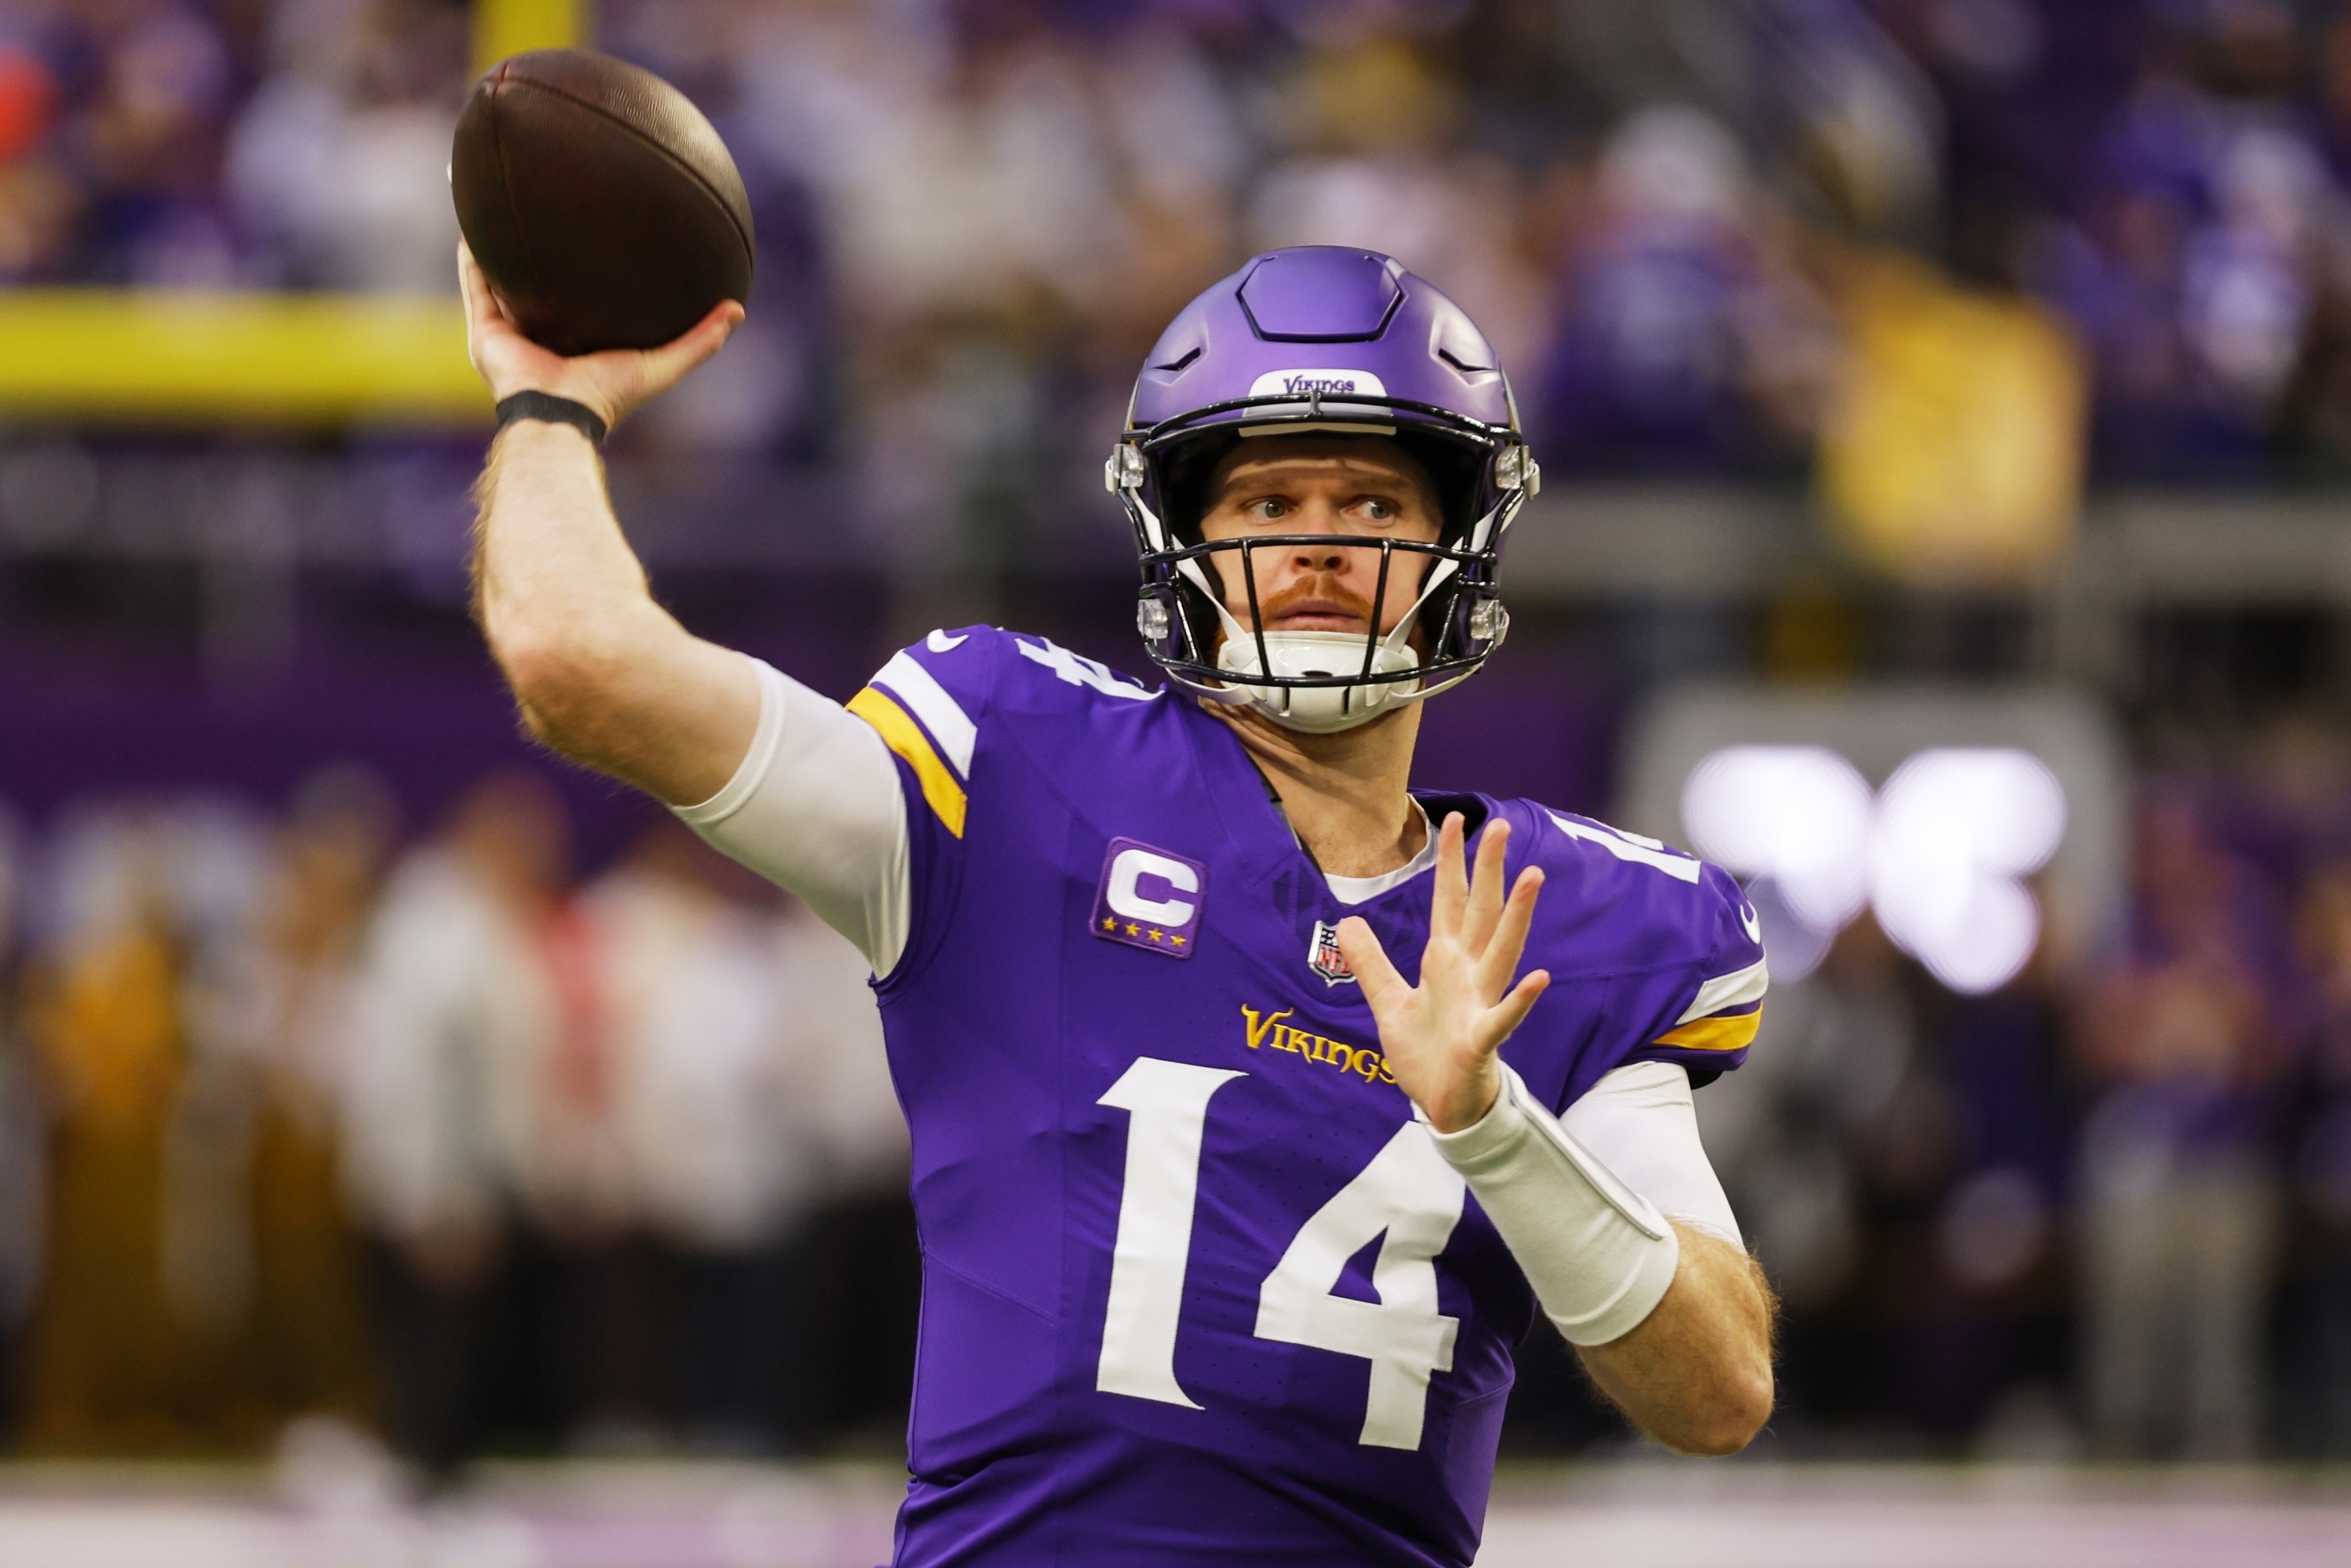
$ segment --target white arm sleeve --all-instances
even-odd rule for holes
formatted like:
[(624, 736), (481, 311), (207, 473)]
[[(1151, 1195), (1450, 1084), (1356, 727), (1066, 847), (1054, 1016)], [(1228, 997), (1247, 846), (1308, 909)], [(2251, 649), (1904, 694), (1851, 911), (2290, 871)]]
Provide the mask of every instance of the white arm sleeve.
[(1677, 1266), (1679, 1244), (1667, 1217), (1740, 1245), (1736, 1221), (1699, 1142), (1687, 1074), (1676, 1063), (1637, 1062), (1613, 1070), (1559, 1119), (1534, 1100), (1516, 1073), (1504, 1064), (1504, 1092), (1484, 1120), (1457, 1134), (1432, 1134), (1441, 1152), (1468, 1182), (1520, 1264), (1549, 1316), (1573, 1343), (1605, 1344), (1635, 1328), (1664, 1297)]
[(1687, 1072), (1677, 1063), (1647, 1060), (1614, 1068), (1566, 1110), (1561, 1124), (1596, 1158), (1667, 1216), (1740, 1247), (1744, 1245), (1736, 1218), (1701, 1144)]
[(1552, 1322), (1571, 1343), (1586, 1347), (1611, 1343), (1638, 1327), (1667, 1292), (1678, 1264), (1679, 1238), (1666, 1218), (1578, 1143), (1504, 1062), (1502, 1093), (1480, 1122), (1451, 1134), (1430, 1133), (1439, 1149), (1478, 1197)]
[(721, 852), (784, 887), (859, 948), (877, 974), (888, 975), (903, 954), (911, 927), (911, 868), (905, 804), (895, 764), (877, 732), (846, 708), (754, 659), (761, 694), (760, 716), (750, 748), (724, 789), (705, 802), (675, 810), (676, 815)]

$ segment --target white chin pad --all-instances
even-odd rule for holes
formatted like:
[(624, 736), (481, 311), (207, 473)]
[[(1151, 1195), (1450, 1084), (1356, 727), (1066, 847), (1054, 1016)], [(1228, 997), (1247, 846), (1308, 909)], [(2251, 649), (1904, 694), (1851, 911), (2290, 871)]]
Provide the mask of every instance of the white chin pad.
[[(1226, 636), (1217, 656), (1218, 668), (1240, 677), (1228, 685), (1249, 706), (1284, 727), (1307, 733), (1328, 733), (1353, 727), (1411, 698), (1419, 689), (1418, 680), (1289, 688), (1252, 684), (1247, 677), (1263, 675), (1290, 678), (1358, 674), (1363, 670), (1366, 639), (1363, 633), (1308, 631), (1266, 632), (1261, 636), (1269, 669), (1259, 668), (1258, 642), (1226, 613)], [(1372, 666), (1374, 674), (1391, 674), (1415, 667), (1418, 657), (1402, 640), (1409, 621), (1375, 647)]]

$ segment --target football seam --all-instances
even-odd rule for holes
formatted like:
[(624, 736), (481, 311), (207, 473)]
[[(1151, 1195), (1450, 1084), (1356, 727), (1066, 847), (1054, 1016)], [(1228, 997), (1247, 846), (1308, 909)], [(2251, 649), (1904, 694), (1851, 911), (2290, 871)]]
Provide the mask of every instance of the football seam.
[(506, 160), (499, 99), (514, 80), (507, 65), (501, 65), (490, 94), (489, 112), (485, 116), (490, 134), (500, 193), (507, 209), (517, 243), (522, 253), (521, 265), (529, 281), (534, 285), (528, 292), (536, 295), (537, 270), (534, 258), (535, 248), (517, 200), (512, 175)]
[(699, 171), (623, 119), (580, 97), (531, 78), (513, 77), (506, 78), (510, 85), (533, 89), (557, 98), (611, 123), (672, 163), (704, 191), (725, 216), (756, 270), (756, 248), (753, 241), (736, 216), (729, 203)]

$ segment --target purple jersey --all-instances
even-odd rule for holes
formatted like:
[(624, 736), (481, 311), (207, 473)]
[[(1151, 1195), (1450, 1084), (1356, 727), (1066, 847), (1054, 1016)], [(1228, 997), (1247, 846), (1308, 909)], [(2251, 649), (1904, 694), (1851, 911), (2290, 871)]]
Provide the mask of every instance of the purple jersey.
[[(1363, 915), (1409, 979), (1425, 940), (1432, 878), (1420, 874), (1357, 906), (1343, 906), (1294, 837), (1235, 735), (1192, 698), (1150, 691), (1043, 640), (976, 627), (907, 649), (851, 704), (896, 752), (908, 802), (914, 915), (904, 956), (877, 985), (893, 1073), (909, 1122), (925, 1270), (900, 1564), (1468, 1563), (1476, 1552), (1517, 1343), (1537, 1312), (1522, 1274), (1384, 1068), (1374, 1019), (1330, 937), (1344, 915)], [(1754, 1031), (1763, 975), (1752, 914), (1726, 873), (1645, 840), (1522, 801), (1424, 795), (1429, 812), (1510, 822), (1510, 873), (1534, 862), (1547, 873), (1526, 960), (1554, 981), (1504, 1052), (1534, 1092), (1562, 1109), (1624, 1061), (1663, 1057), (1707, 1071), (1736, 1065)]]

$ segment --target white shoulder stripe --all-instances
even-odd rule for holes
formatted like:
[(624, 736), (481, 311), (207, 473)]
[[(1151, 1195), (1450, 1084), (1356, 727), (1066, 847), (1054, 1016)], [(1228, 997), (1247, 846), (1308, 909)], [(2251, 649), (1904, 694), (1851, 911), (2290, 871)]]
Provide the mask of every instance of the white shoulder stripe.
[(1760, 1001), (1767, 992), (1769, 980), (1767, 960), (1759, 959), (1754, 965), (1703, 982), (1695, 999), (1677, 1022), (1677, 1027), (1733, 1007)]
[(1559, 830), (1572, 838), (1593, 843), (1623, 861), (1649, 865), (1687, 883), (1697, 883), (1701, 877), (1703, 863), (1695, 859), (1632, 841), (1609, 831), (1585, 824), (1552, 812), (1547, 813)]
[(874, 678), (904, 701), (943, 749), (959, 775), (968, 779), (977, 737), (976, 724), (929, 672), (903, 651), (893, 655)]

